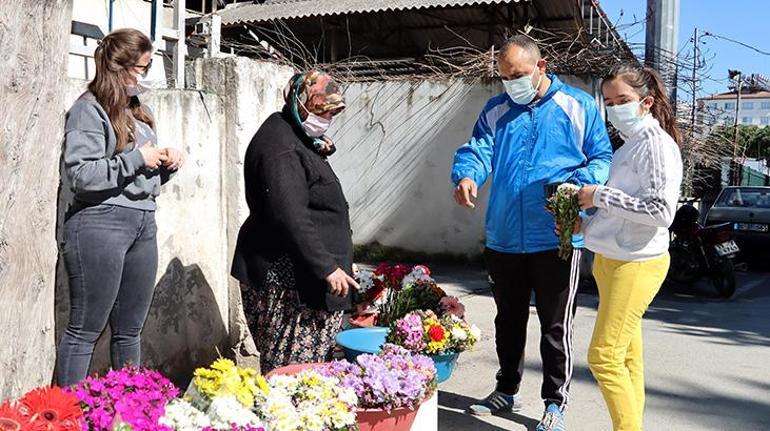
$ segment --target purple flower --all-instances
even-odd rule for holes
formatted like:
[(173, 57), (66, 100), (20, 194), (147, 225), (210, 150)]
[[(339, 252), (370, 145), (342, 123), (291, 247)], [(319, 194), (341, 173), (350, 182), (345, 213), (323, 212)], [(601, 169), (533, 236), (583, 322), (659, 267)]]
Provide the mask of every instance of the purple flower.
[(86, 379), (70, 390), (80, 401), (85, 420), (83, 430), (110, 430), (116, 417), (130, 425), (134, 431), (165, 431), (171, 429), (158, 424), (159, 418), (163, 416), (166, 404), (178, 395), (178, 390), (165, 378), (155, 371), (133, 367), (110, 371), (104, 377), (94, 376)]
[(435, 387), (436, 370), (432, 360), (425, 356), (413, 354), (402, 347), (390, 344), (386, 344), (378, 355), (360, 355), (355, 363), (344, 361), (335, 361), (319, 371), (323, 374), (339, 378), (342, 386), (353, 390), (359, 398), (359, 407), (366, 408), (380, 408), (388, 410), (403, 407), (416, 407)]
[[(262, 427), (256, 427), (256, 428), (249, 425), (242, 427), (237, 426), (236, 424), (232, 424), (232, 428), (231, 431), (264, 431), (266, 430)], [(202, 431), (215, 431), (214, 428), (208, 427), (202, 429)]]
[(425, 341), (423, 325), (421, 316), (417, 313), (413, 312), (398, 320), (392, 325), (388, 340), (389, 342), (403, 346), (409, 350), (416, 353), (423, 351), (427, 347)]

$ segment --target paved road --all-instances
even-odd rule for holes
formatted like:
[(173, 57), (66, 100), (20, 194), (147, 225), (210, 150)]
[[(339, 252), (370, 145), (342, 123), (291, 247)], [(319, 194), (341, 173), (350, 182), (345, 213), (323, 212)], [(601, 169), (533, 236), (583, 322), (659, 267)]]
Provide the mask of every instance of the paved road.
[[(656, 299), (647, 314), (644, 325), (647, 392), (647, 406), (645, 414), (645, 431), (770, 430), (770, 273), (739, 273), (738, 290), (734, 298), (727, 301), (716, 298), (705, 283), (689, 293), (663, 291)], [(525, 378), (522, 389), (526, 406), (521, 414), (505, 414), (483, 420), (463, 413), (474, 398), (484, 397), (493, 387), (493, 377), (497, 367), (493, 337), (494, 305), (482, 271), (453, 268), (433, 268), (442, 286), (452, 294), (461, 296), (467, 308), (468, 318), (482, 328), (484, 335), (476, 351), (463, 353), (453, 378), (440, 386), (439, 430), (447, 431), (533, 430), (543, 411), (539, 397), (541, 376), (538, 350), (539, 330), (535, 310), (531, 308)], [(575, 340), (576, 359), (571, 406), (566, 420), (570, 430), (603, 431), (612, 428), (603, 400), (587, 367), (586, 352), (596, 313), (597, 297), (589, 291), (578, 294)]]

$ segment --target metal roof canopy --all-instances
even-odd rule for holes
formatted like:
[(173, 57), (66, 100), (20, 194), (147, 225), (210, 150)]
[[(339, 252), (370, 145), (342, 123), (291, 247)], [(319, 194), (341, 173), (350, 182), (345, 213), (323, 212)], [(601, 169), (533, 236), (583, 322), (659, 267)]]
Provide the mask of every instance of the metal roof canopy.
[(260, 4), (233, 4), (218, 12), (222, 19), (222, 26), (226, 27), (246, 23), (256, 23), (279, 19), (284, 20), (317, 16), (329, 16), (356, 13), (409, 10), (432, 8), (459, 7), (475, 5), (527, 2), (532, 0), (388, 0), (382, 1), (360, 0), (267, 0)]
[(577, 34), (585, 28), (594, 38), (598, 29), (598, 39), (617, 51), (630, 52), (609, 24), (595, 0), (388, 0), (380, 1), (358, 0), (267, 0), (261, 4), (232, 4), (216, 13), (222, 18), (222, 38), (255, 45), (254, 34), (284, 52), (287, 47), (287, 35), (301, 42), (308, 52), (314, 53), (317, 63), (333, 63), (347, 58), (363, 56), (373, 60), (404, 58), (419, 58), (429, 50), (462, 46), (470, 46), (485, 50), (502, 44), (506, 38), (530, 25), (538, 29), (559, 34)]

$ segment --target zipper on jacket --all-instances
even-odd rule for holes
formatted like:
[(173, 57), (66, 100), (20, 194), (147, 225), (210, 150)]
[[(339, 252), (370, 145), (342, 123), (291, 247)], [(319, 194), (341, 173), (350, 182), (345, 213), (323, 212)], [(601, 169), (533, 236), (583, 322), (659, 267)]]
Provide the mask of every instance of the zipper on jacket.
[(530, 107), (531, 123), (529, 141), (526, 146), (527, 150), (527, 155), (526, 164), (523, 177), (522, 184), (520, 184), (521, 193), (520, 206), (520, 228), (521, 248), (524, 253), (528, 252), (525, 235), (526, 231), (524, 227), (525, 217), (524, 204), (525, 195), (522, 190), (526, 189), (522, 186), (528, 182), (529, 172), (532, 162), (532, 154), (534, 147), (534, 143), (536, 127), (535, 116), (535, 106)]

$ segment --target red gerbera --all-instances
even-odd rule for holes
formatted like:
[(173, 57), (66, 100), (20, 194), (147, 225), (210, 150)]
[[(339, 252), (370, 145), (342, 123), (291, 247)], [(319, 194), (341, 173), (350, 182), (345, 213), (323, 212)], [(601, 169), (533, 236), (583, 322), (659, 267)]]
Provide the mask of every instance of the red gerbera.
[(431, 338), (434, 342), (439, 342), (443, 340), (445, 336), (445, 331), (443, 327), (439, 325), (433, 325), (435, 326), (431, 326), (428, 332)]
[(0, 431), (25, 431), (29, 429), (29, 423), (27, 418), (22, 413), (18, 405), (9, 401), (8, 401), (0, 405)]
[(82, 412), (77, 397), (64, 391), (58, 387), (42, 387), (34, 390), (25, 395), (20, 401), (21, 411), (30, 418), (33, 430), (79, 431), (81, 427)]

